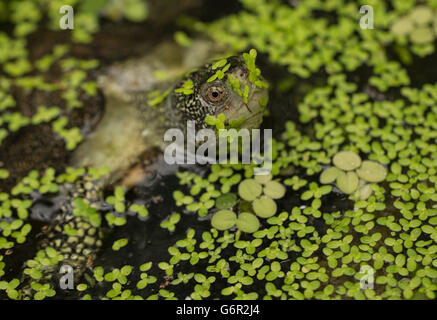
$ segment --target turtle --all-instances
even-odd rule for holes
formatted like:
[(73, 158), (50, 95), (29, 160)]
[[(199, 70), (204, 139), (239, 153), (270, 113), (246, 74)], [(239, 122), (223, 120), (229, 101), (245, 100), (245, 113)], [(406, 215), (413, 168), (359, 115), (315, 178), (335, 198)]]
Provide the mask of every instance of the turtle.
[[(261, 125), (268, 97), (268, 86), (265, 81), (259, 74), (259, 70), (244, 55), (236, 55), (212, 61), (207, 58), (224, 52), (207, 41), (197, 41), (189, 48), (183, 48), (172, 42), (164, 42), (143, 56), (110, 65), (98, 76), (98, 86), (103, 94), (105, 106), (105, 112), (97, 127), (74, 152), (69, 163), (73, 167), (109, 168), (109, 175), (96, 181), (87, 176), (74, 183), (62, 187), (63, 200), (58, 213), (54, 220), (38, 240), (38, 250), (55, 249), (62, 257), (62, 261), (44, 269), (42, 278), (51, 281), (59, 280), (59, 265), (66, 266), (74, 272), (74, 278), (79, 279), (95, 258), (105, 235), (102, 229), (93, 225), (88, 218), (74, 214), (75, 207), (74, 202), (78, 198), (83, 199), (87, 207), (98, 210), (103, 201), (103, 191), (109, 186), (122, 185), (126, 188), (130, 188), (146, 177), (147, 170), (132, 170), (138, 162), (149, 154), (160, 154), (166, 145), (163, 139), (164, 134), (168, 128), (178, 128), (186, 133), (188, 121), (192, 121), (197, 129), (210, 128), (206, 121), (207, 116), (217, 116), (223, 113), (227, 124), (236, 119), (240, 128), (254, 129)], [(31, 279), (29, 278), (22, 290), (23, 298), (32, 297)], [(75, 230), (74, 235), (67, 230)]]

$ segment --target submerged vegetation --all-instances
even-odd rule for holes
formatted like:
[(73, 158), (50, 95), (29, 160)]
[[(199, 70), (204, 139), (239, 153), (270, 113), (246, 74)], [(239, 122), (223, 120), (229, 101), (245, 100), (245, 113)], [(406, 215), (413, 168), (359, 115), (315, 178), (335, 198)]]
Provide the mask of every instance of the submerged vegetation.
[[(256, 52), (263, 57), (265, 65), (273, 64), (286, 74), (273, 81), (270, 90), (286, 96), (296, 116), (288, 119), (273, 141), (273, 168), (270, 175), (254, 175), (255, 164), (214, 164), (202, 171), (179, 169), (174, 178), (179, 185), (162, 195), (170, 205), (167, 212), (154, 212), (152, 201), (132, 196), (119, 185), (97, 204), (80, 197), (71, 202), (74, 215), (83, 218), (94, 228), (109, 228), (119, 232), (105, 241), (106, 252), (114, 251), (125, 259), (98, 259), (75, 284), (77, 290), (66, 296), (55, 281), (64, 255), (53, 248), (31, 252), (13, 259), (21, 247), (32, 251), (32, 242), (39, 232), (31, 214), (41, 199), (56, 197), (59, 191), (78, 182), (93, 183), (108, 173), (108, 169), (57, 167), (29, 171), (10, 188), (0, 187), (0, 298), (21, 299), (79, 298), (84, 299), (337, 299), (437, 299), (437, 77), (416, 68), (425, 59), (436, 65), (437, 2), (413, 0), (364, 1), (373, 7), (374, 29), (360, 29), (360, 1), (332, 0), (308, 0), (286, 5), (284, 1), (240, 0), (241, 10), (206, 23), (187, 16), (181, 16), (175, 39), (186, 46), (192, 45), (191, 37), (206, 36), (227, 47), (230, 53), (252, 50), (245, 57), (252, 82), (265, 86), (255, 65)], [(0, 5), (0, 19), (13, 27), (11, 32), (0, 32), (0, 147), (29, 127), (48, 124), (56, 139), (61, 139), (66, 152), (75, 149), (88, 133), (86, 125), (72, 117), (74, 110), (89, 108), (84, 101), (98, 95), (94, 72), (102, 62), (95, 59), (77, 57), (71, 53), (77, 43), (92, 43), (102, 21), (126, 19), (138, 23), (147, 17), (147, 2), (136, 0), (98, 1), (69, 1), (77, 9), (76, 26), (68, 42), (54, 45), (45, 55), (35, 58), (28, 37), (38, 33), (44, 22), (55, 30), (61, 1), (26, 1), (4, 1)], [(126, 254), (139, 239), (125, 231), (131, 221), (138, 224), (157, 224), (161, 235), (173, 241), (141, 263)], [(19, 95), (24, 93), (59, 94), (55, 104), (38, 105), (29, 112)], [(374, 285), (362, 288), (360, 279), (366, 278), (365, 267), (374, 268)], [(11, 177), (7, 163), (0, 162), (0, 184)], [(223, 58), (214, 66), (217, 78), (223, 77), (227, 61)], [(206, 121), (219, 129), (224, 127), (224, 119), (211, 117)], [(70, 241), (83, 231), (65, 224)], [(247, 100), (248, 93), (229, 77), (228, 82)], [(192, 94), (192, 84), (187, 81), (179, 91)], [(276, 110), (272, 93), (269, 104), (271, 116)], [(43, 277), (45, 269), (53, 270), (54, 278)], [(10, 267), (11, 261), (21, 261), (23, 268)]]

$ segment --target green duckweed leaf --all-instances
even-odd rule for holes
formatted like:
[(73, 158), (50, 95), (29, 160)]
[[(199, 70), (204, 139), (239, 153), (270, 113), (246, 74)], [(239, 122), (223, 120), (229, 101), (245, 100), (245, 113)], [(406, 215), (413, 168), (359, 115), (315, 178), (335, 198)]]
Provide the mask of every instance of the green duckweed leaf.
[(257, 197), (261, 195), (262, 191), (262, 187), (260, 183), (253, 179), (246, 179), (241, 182), (238, 187), (238, 193), (241, 198), (247, 201), (252, 201), (256, 199)]
[(214, 214), (211, 221), (211, 225), (218, 230), (226, 230), (231, 228), (236, 224), (237, 218), (236, 214), (232, 211), (228, 210), (221, 210)]
[(267, 218), (271, 217), (276, 214), (277, 210), (277, 206), (274, 200), (267, 196), (264, 195), (259, 198), (254, 200), (252, 204), (253, 208), (254, 211), (256, 215), (262, 218)]
[(337, 186), (342, 192), (346, 194), (353, 194), (358, 187), (359, 181), (357, 174), (354, 172), (347, 172), (345, 173), (343, 172), (339, 174), (339, 175), (336, 182), (337, 182)]
[(280, 183), (276, 181), (269, 181), (265, 183), (263, 190), (264, 194), (268, 196), (273, 199), (279, 199), (283, 197), (284, 197), (286, 190), (284, 186)]
[(357, 171), (358, 176), (362, 179), (369, 182), (376, 183), (384, 181), (387, 175), (387, 170), (385, 167), (378, 163), (374, 161), (370, 161), (366, 160), (365, 162), (364, 160), (361, 166)]
[(239, 214), (236, 224), (239, 230), (240, 230), (247, 233), (252, 233), (257, 232), (260, 226), (260, 223), (257, 217), (250, 213), (244, 212)]
[(217, 198), (215, 204), (218, 209), (228, 209), (233, 207), (237, 202), (237, 196), (233, 193), (226, 193)]
[(360, 166), (361, 162), (361, 159), (359, 155), (351, 151), (343, 151), (336, 154), (333, 159), (333, 164), (338, 168), (346, 171), (350, 171), (356, 169)]
[(342, 171), (336, 167), (331, 167), (326, 169), (325, 169), (320, 176), (320, 183), (324, 184), (328, 184), (332, 183), (336, 180), (338, 176)]

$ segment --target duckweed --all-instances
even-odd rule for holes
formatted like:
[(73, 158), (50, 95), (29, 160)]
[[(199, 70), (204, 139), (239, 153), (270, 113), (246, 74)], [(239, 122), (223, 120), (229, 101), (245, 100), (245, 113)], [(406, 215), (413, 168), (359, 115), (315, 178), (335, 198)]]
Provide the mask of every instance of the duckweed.
[(263, 189), (263, 193), (267, 196), (273, 199), (279, 199), (284, 197), (285, 195), (286, 190), (282, 184), (276, 181), (270, 181), (266, 182)]
[[(343, 151), (336, 154), (333, 161), (336, 167), (328, 167), (322, 172), (319, 178), (320, 182), (326, 184), (330, 184), (336, 182), (336, 186), (344, 193), (350, 195), (350, 198), (354, 200), (367, 200), (373, 192), (372, 186), (366, 183), (369, 182), (373, 183), (385, 181), (387, 175), (387, 171), (384, 166), (374, 161), (364, 160), (366, 161), (361, 162), (361, 158), (355, 153), (350, 151)], [(341, 169), (342, 168), (350, 169), (349, 170)]]
[(218, 230), (226, 230), (231, 228), (236, 224), (237, 218), (236, 214), (232, 211), (228, 210), (222, 210), (220, 211), (219, 211), (212, 217), (211, 222), (212, 226)]
[(228, 209), (233, 207), (237, 202), (237, 197), (235, 194), (231, 193), (227, 193), (222, 195), (216, 199), (216, 207), (219, 209)]
[(259, 198), (254, 200), (253, 203), (253, 209), (256, 215), (257, 215), (262, 218), (267, 218), (271, 217), (275, 215), (277, 211), (277, 206), (274, 200), (273, 200), (269, 197), (265, 195), (264, 195)]
[(387, 173), (387, 171), (383, 166), (376, 162), (372, 161), (363, 161), (362, 165), (357, 171), (358, 176), (362, 179), (368, 182), (374, 183), (378, 183), (384, 181), (386, 177)]
[(252, 201), (256, 199), (257, 197), (261, 195), (262, 191), (263, 191), (262, 186), (260, 183), (253, 179), (246, 179), (239, 184), (238, 189), (238, 193), (241, 198), (247, 201)]
[(356, 153), (349, 151), (343, 151), (336, 154), (333, 159), (333, 164), (338, 168), (346, 171), (350, 171), (358, 168), (361, 164), (361, 158)]
[[(253, 177), (253, 165), (213, 165), (205, 176), (181, 170), (177, 174), (181, 187), (172, 196), (181, 213), (173, 216), (182, 222), (190, 211), (202, 217), (197, 223), (207, 223), (207, 232), (190, 229), (168, 248), (169, 260), (155, 263), (147, 262), (138, 267), (124, 266), (94, 267), (92, 283), (78, 282), (81, 298), (126, 299), (226, 298), (242, 299), (435, 299), (437, 215), (435, 123), (437, 86), (429, 83), (411, 85), (408, 65), (434, 52), (436, 29), (435, 9), (430, 1), (407, 1), (374, 2), (375, 30), (360, 30), (357, 18), (358, 4), (348, 1), (312, 1), (287, 4), (278, 1), (242, 0), (242, 10), (209, 23), (198, 22), (189, 27), (206, 33), (218, 42), (238, 51), (253, 45), (270, 60), (286, 68), (294, 93), (299, 93), (296, 119), (286, 123), (283, 134), (273, 140), (274, 160), (271, 175)], [(0, 57), (9, 84), (0, 81), (0, 142), (31, 124), (49, 123), (72, 150), (82, 139), (80, 130), (69, 125), (66, 111), (82, 107), (78, 92), (95, 95), (95, 85), (86, 80), (89, 71), (97, 66), (95, 62), (69, 58), (60, 46), (36, 62), (27, 60), (25, 35), (33, 31), (41, 17), (36, 16), (23, 27), (14, 28), (14, 38), (0, 33)], [(8, 274), (3, 252), (25, 242), (32, 228), (28, 221), (34, 197), (57, 194), (61, 183), (70, 186), (90, 174), (95, 181), (101, 173), (81, 168), (68, 168), (59, 173), (49, 169), (42, 177), (38, 172), (31, 172), (7, 193), (0, 193), (0, 250), (0, 294), (11, 299), (22, 299), (21, 282)], [(129, 205), (123, 190), (117, 189), (104, 202), (108, 212), (77, 196), (72, 205), (78, 216), (89, 218), (96, 226), (107, 222), (111, 228), (124, 225), (126, 210), (146, 216), (149, 210), (143, 204)], [(64, 258), (55, 249), (46, 249), (25, 262), (24, 275), (32, 279), (32, 299), (52, 298), (58, 289), (45, 282), (43, 270), (57, 265)], [(38, 106), (36, 113), (30, 117), (19, 114), (11, 85), (30, 90), (62, 90), (66, 108)], [(90, 41), (90, 34), (97, 31), (95, 20), (82, 17), (74, 41)], [(62, 77), (61, 86), (31, 75), (58, 67), (70, 75)], [(375, 274), (374, 289), (361, 290), (362, 267), (373, 267)], [(259, 72), (255, 66), (256, 50), (245, 55), (252, 81), (260, 81)], [(146, 11), (125, 8), (122, 13), (136, 20)], [(220, 78), (228, 61), (217, 62), (215, 77)], [(113, 242), (114, 250), (123, 249), (128, 240), (123, 238)], [(208, 119), (214, 127), (223, 127), (225, 118)], [(350, 196), (347, 202), (332, 189), (334, 185)], [(106, 291), (100, 296), (91, 296), (92, 289), (101, 287)], [(245, 91), (234, 80), (234, 87), (246, 98)], [(13, 10), (23, 9), (32, 2), (24, 1)], [(308, 86), (304, 78), (308, 78), (318, 86)], [(177, 286), (186, 286), (182, 297)], [(320, 73), (327, 74), (327, 79), (318, 79)], [(358, 72), (362, 66), (370, 75)], [(22, 12), (39, 12), (32, 3), (32, 10)], [(184, 92), (192, 90), (188, 82)], [(100, 218), (104, 211), (106, 222)]]
[(337, 180), (338, 176), (343, 172), (341, 170), (335, 167), (330, 167), (323, 171), (321, 175), (320, 176), (320, 182), (323, 184), (328, 184), (332, 183)]
[(115, 251), (119, 251), (120, 249), (128, 244), (128, 239), (121, 239), (114, 241), (114, 242), (112, 246), (112, 249)]
[(167, 229), (171, 232), (175, 230), (175, 225), (180, 221), (181, 215), (178, 213), (174, 213), (167, 219), (162, 222), (161, 222), (160, 226)]
[(256, 232), (259, 228), (260, 227), (260, 223), (258, 219), (255, 215), (245, 212), (243, 212), (239, 214), (236, 224), (239, 230), (240, 230), (247, 233), (252, 233)]
[(357, 189), (359, 182), (358, 175), (354, 172), (341, 172), (338, 176), (336, 182), (337, 182), (337, 186), (343, 193), (348, 194), (352, 194)]

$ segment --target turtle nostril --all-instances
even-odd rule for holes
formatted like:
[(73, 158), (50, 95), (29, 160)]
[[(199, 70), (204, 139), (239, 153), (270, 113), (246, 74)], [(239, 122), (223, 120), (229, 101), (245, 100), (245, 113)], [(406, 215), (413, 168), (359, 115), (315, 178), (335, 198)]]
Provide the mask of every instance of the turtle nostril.
[(248, 74), (248, 69), (245, 67), (241, 67), (243, 68), (240, 68), (237, 75), (242, 79), (246, 78)]

